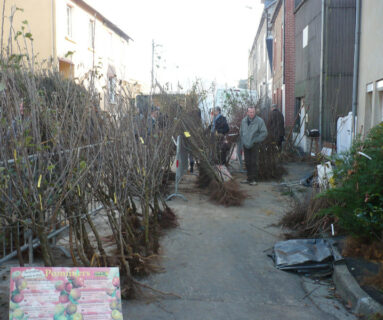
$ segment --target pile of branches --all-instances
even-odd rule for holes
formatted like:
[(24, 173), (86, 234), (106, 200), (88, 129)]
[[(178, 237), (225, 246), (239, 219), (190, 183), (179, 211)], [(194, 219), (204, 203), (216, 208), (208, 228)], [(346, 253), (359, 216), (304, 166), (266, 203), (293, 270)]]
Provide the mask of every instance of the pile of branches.
[[(41, 70), (23, 63), (21, 58), (16, 66), (10, 59), (3, 59), (0, 74), (0, 171), (0, 200), (1, 204), (0, 219), (2, 226), (14, 230), (18, 225), (23, 230), (31, 230), (34, 237), (39, 239), (42, 258), (46, 266), (55, 266), (49, 234), (65, 225), (69, 226), (69, 246), (74, 265), (91, 266), (119, 266), (125, 283), (123, 295), (128, 296), (132, 294), (134, 286), (133, 274), (146, 274), (153, 258), (158, 252), (161, 229), (177, 225), (176, 216), (164, 201), (163, 183), (167, 171), (174, 158), (175, 151), (172, 140), (180, 121), (174, 120), (178, 111), (169, 102), (169, 117), (162, 120), (162, 126), (153, 124), (149, 114), (138, 114), (122, 88), (116, 88), (120, 93), (110, 113), (99, 109), (99, 97), (93, 88), (85, 87), (84, 83), (92, 83), (92, 78), (81, 84), (65, 79), (57, 72), (50, 70)], [(109, 235), (113, 245), (106, 250), (104, 240), (90, 215), (91, 204), (96, 202), (104, 207), (100, 213), (108, 222)], [(14, 237), (20, 265), (24, 264), (20, 246), (20, 237)]]
[(284, 235), (287, 239), (302, 238), (321, 237), (331, 232), (331, 224), (336, 222), (332, 217), (317, 214), (323, 209), (330, 208), (334, 201), (321, 197), (318, 197), (319, 192), (319, 188), (312, 188), (313, 191), (311, 195), (302, 199), (296, 197), (292, 198), (289, 209), (285, 213), (279, 223), (286, 231)]
[[(258, 170), (258, 176), (260, 180), (281, 179), (286, 172), (286, 170), (283, 166), (282, 162), (281, 151), (271, 137), (271, 134), (269, 134), (265, 141), (260, 144), (260, 152)], [(271, 132), (272, 128), (269, 121), (270, 109), (266, 108), (267, 109), (261, 109), (259, 116), (264, 120), (267, 127), (269, 133)]]

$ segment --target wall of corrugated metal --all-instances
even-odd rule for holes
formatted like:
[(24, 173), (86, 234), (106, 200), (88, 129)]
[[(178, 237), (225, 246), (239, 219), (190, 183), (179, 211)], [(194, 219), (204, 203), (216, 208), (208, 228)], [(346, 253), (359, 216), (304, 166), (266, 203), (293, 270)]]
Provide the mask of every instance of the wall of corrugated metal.
[[(351, 110), (354, 44), (355, 32), (355, 0), (326, 0), (325, 29), (324, 76), (323, 117), (323, 128), (322, 136), (324, 141), (335, 142), (336, 134), (334, 130), (337, 118), (345, 115)], [(321, 0), (306, 0), (295, 13), (296, 66), (295, 98), (304, 98), (305, 105), (309, 107), (307, 129), (319, 129), (320, 108), (320, 82), (322, 13)], [(303, 49), (303, 30), (308, 25), (308, 45)]]
[(296, 8), (305, 0), (295, 0), (295, 8)]
[(335, 142), (336, 136), (336, 122), (338, 118), (347, 115), (352, 108), (352, 90), (353, 68), (354, 52), (355, 30), (355, 21), (356, 5), (355, 0), (332, 0), (327, 2), (326, 23), (326, 51), (324, 65), (325, 67), (323, 117), (323, 137), (325, 141)]
[[(296, 65), (295, 86), (295, 98), (304, 98), (304, 103), (308, 109), (308, 128), (319, 128), (319, 103), (320, 81), (321, 26), (321, 1), (315, 0), (311, 0), (305, 2), (295, 14)], [(303, 49), (303, 30), (308, 25), (308, 45)]]

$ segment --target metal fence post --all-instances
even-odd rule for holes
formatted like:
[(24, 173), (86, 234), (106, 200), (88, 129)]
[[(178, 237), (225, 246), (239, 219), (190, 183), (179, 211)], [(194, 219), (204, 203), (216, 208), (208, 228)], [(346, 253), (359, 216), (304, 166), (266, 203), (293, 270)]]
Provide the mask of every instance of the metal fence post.
[(33, 253), (33, 234), (32, 230), (28, 230), (28, 251), (29, 265), (31, 266), (33, 263), (34, 258)]
[(171, 200), (174, 197), (179, 197), (186, 201), (187, 201), (186, 197), (180, 193), (178, 191), (178, 186), (181, 179), (186, 172), (188, 167), (188, 153), (185, 147), (184, 148), (184, 144), (182, 136), (178, 136), (176, 146), (177, 146), (176, 157), (176, 169), (175, 188), (175, 192), (167, 197), (166, 200), (167, 201)]

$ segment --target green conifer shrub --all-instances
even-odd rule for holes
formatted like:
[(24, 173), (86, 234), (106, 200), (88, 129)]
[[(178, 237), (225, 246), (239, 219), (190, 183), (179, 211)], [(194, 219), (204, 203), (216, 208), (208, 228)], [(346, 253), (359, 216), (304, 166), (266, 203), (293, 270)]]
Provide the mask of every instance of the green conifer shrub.
[(326, 197), (335, 200), (335, 205), (321, 211), (322, 214), (327, 214), (332, 215), (338, 218), (340, 226), (352, 235), (369, 241), (378, 240), (382, 241), (383, 237), (383, 122), (371, 129), (365, 141), (357, 139), (354, 143), (349, 153), (341, 160), (336, 160), (336, 166), (334, 173), (335, 186), (321, 194), (321, 197)]

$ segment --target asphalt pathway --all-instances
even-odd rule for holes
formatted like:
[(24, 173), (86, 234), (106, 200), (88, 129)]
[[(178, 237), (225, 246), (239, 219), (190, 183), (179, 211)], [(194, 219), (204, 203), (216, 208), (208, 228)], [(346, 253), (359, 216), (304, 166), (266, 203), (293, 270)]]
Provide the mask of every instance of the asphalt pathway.
[[(162, 291), (172, 293), (180, 297), (170, 296), (159, 296), (124, 302), (124, 319), (156, 320), (165, 319), (185, 320), (190, 319), (244, 320), (249, 319), (300, 319), (304, 320), (329, 319), (338, 319), (322, 310), (312, 301), (302, 285), (302, 279), (297, 275), (277, 270), (265, 252), (278, 240), (281, 230), (273, 225), (278, 221), (287, 205), (288, 197), (276, 189), (273, 183), (261, 183), (254, 187), (243, 186), (250, 196), (240, 208), (227, 208), (210, 203), (205, 195), (196, 193), (192, 183), (193, 177), (189, 176), (184, 179), (181, 189), (189, 201), (178, 199), (169, 202), (179, 217), (180, 226), (166, 233), (162, 240), (162, 256), (161, 263), (165, 271), (142, 280), (145, 284)], [(302, 166), (292, 166), (287, 179), (294, 180), (305, 172)], [(343, 319), (351, 319), (346, 314)]]

